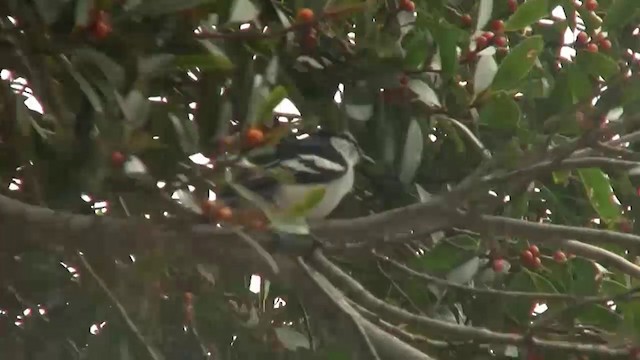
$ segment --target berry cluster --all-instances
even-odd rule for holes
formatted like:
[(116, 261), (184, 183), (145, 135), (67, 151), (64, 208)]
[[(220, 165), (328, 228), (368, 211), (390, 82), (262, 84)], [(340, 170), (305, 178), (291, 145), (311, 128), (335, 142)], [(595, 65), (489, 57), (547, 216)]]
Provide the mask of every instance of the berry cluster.
[(576, 44), (580, 47), (584, 47), (587, 51), (592, 52), (597, 52), (601, 49), (607, 51), (612, 48), (612, 44), (605, 34), (601, 32), (591, 38), (586, 32), (582, 31), (576, 37)]

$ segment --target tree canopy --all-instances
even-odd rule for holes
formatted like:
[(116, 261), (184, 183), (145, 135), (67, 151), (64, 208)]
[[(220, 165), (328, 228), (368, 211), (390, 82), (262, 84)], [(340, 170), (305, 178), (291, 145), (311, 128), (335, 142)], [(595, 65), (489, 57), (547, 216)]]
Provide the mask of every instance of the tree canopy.
[[(8, 359), (425, 359), (640, 359), (640, 231), (634, 225), (640, 216), (640, 74), (640, 0), (401, 0), (397, 1), (137, 0), (7, 0), (0, 4), (0, 353)], [(324, 195), (311, 191), (290, 214), (272, 215), (259, 197), (233, 181), (241, 157), (269, 155), (285, 135), (302, 138), (318, 130), (350, 131), (373, 162), (358, 164), (354, 188), (327, 220), (306, 221), (303, 214)], [(225, 191), (237, 193), (241, 204), (226, 204), (218, 196)]]

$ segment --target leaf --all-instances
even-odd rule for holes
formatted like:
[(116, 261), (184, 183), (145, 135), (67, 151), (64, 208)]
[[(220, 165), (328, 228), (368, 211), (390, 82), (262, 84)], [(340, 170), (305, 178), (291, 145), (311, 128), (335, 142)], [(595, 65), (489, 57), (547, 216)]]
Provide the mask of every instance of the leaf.
[(445, 22), (443, 19), (432, 27), (431, 31), (434, 38), (437, 43), (439, 52), (441, 65), (443, 74), (447, 75), (450, 77), (454, 76), (457, 72), (458, 65), (457, 45), (459, 40), (467, 36), (466, 32), (463, 31), (457, 27)]
[(259, 9), (255, 6), (251, 0), (235, 0), (230, 11), (229, 22), (236, 23), (243, 23), (250, 22), (256, 19), (256, 18), (259, 13)]
[(404, 47), (405, 51), (404, 64), (406, 68), (413, 69), (421, 69), (427, 57), (429, 51), (427, 37), (425, 33), (419, 30), (407, 43)]
[(512, 132), (517, 129), (521, 115), (520, 108), (513, 98), (504, 92), (496, 93), (480, 110), (480, 123), (495, 129), (503, 130)]
[(299, 332), (295, 330), (290, 327), (275, 327), (274, 330), (277, 337), (281, 344), (287, 349), (294, 352), (297, 348), (301, 348), (310, 349), (310, 343), (308, 338)]
[(602, 170), (595, 168), (589, 168), (587, 169), (579, 169), (577, 171), (581, 179), (590, 202), (593, 207), (606, 224), (611, 225), (616, 223), (622, 216), (622, 207), (614, 201), (615, 196), (608, 177)]
[(151, 104), (146, 95), (140, 88), (133, 88), (127, 95), (126, 99), (122, 99), (120, 95), (115, 96), (127, 121), (129, 126), (133, 129), (137, 129), (143, 126), (147, 121)]
[(421, 80), (415, 79), (410, 79), (408, 86), (414, 93), (418, 95), (418, 100), (430, 107), (441, 107), (441, 104), (435, 92), (428, 84)]
[(466, 284), (470, 282), (477, 273), (480, 267), (480, 258), (476, 256), (466, 261), (461, 265), (457, 267), (447, 274), (446, 279), (451, 282), (457, 284)]
[(474, 76), (474, 92), (476, 95), (488, 88), (491, 84), (498, 70), (498, 66), (495, 60), (493, 55), (485, 55), (480, 57), (477, 64)]
[(87, 62), (94, 64), (103, 74), (106, 80), (114, 86), (114, 87), (119, 88), (124, 85), (125, 77), (125, 73), (123, 67), (121, 66), (104, 53), (97, 51), (92, 48), (87, 47), (81, 48), (74, 49), (71, 53), (72, 57), (71, 58), (72, 62), (76, 65), (80, 63)]
[(549, 0), (528, 0), (518, 6), (516, 12), (509, 17), (505, 24), (505, 31), (513, 31), (522, 29), (530, 25), (549, 14)]
[(298, 217), (305, 216), (308, 211), (320, 203), (324, 197), (326, 190), (324, 187), (315, 187), (317, 188), (310, 189), (305, 195), (304, 199), (293, 206), (287, 210), (287, 215), (285, 216)]
[(35, 6), (38, 12), (46, 24), (50, 25), (57, 21), (64, 8), (71, 0), (35, 0)]
[[(570, 64), (567, 66), (568, 84), (571, 91), (572, 99), (572, 103), (575, 104), (592, 96), (592, 87), (591, 82), (588, 76), (587, 72), (575, 64)], [(563, 116), (562, 120), (566, 120)]]
[(403, 184), (408, 185), (412, 182), (416, 172), (422, 160), (424, 144), (424, 139), (421, 128), (417, 120), (413, 117), (409, 125), (403, 151), (402, 160), (398, 177)]
[(271, 90), (271, 91), (264, 101), (260, 107), (259, 114), (257, 120), (260, 122), (271, 120), (273, 116), (273, 109), (283, 100), (287, 97), (287, 91), (285, 87), (281, 86), (278, 86)]
[(494, 91), (501, 90), (510, 90), (514, 88), (519, 84), (521, 80), (525, 78), (533, 66), (544, 46), (544, 44), (542, 36), (533, 36), (524, 40), (514, 48), (511, 51), (502, 61), (498, 69), (491, 87)]
[(476, 26), (476, 32), (484, 28), (492, 17), (493, 5), (493, 0), (481, 0), (479, 5), (477, 18), (478, 20)]
[(94, 0), (78, 0), (76, 4), (75, 11), (75, 26), (81, 28), (85, 28), (89, 26), (91, 19), (91, 12), (94, 7)]
[(569, 288), (570, 293), (577, 295), (593, 295), (597, 293), (598, 289), (598, 284), (596, 280), (596, 276), (598, 273), (593, 261), (578, 257), (577, 257), (570, 260), (567, 264), (571, 273)]
[(147, 176), (148, 172), (146, 165), (136, 156), (132, 155), (127, 160), (124, 165), (124, 173), (128, 176), (134, 178), (142, 178)]
[(103, 113), (102, 101), (97, 93), (86, 79), (73, 65), (66, 57), (62, 56), (61, 59), (64, 66), (77, 83), (84, 94), (87, 98), (91, 104), (95, 112), (100, 114)]
[(198, 152), (199, 138), (198, 134), (197, 127), (193, 121), (186, 119), (182, 120), (172, 113), (169, 113), (168, 116), (174, 127), (178, 136), (178, 140), (182, 149), (185, 154), (193, 154)]
[(143, 15), (151, 17), (178, 12), (184, 10), (190, 9), (208, 3), (214, 3), (214, 0), (182, 0), (178, 1), (172, 0), (144, 0), (143, 2), (133, 8), (130, 11)]
[(373, 115), (374, 111), (373, 104), (344, 104), (345, 111), (349, 117), (355, 120), (362, 121), (366, 121), (370, 119)]
[(609, 31), (621, 29), (632, 21), (640, 8), (640, 2), (633, 0), (614, 0), (608, 10), (602, 26), (605, 31)]
[(186, 70), (192, 69), (196, 67), (203, 71), (210, 70), (218, 70), (225, 71), (233, 69), (234, 67), (231, 61), (226, 56), (222, 57), (211, 54), (207, 55), (185, 55), (177, 56), (175, 60), (175, 65), (180, 68)]
[(138, 58), (138, 62), (137, 66), (139, 75), (142, 78), (148, 78), (153, 77), (159, 74), (164, 74), (170, 67), (175, 64), (176, 55), (164, 53), (162, 54), (156, 54), (148, 56)]
[(594, 76), (600, 76), (606, 80), (619, 73), (619, 68), (616, 62), (608, 56), (598, 52), (596, 53), (583, 50), (577, 52), (576, 63), (586, 72)]

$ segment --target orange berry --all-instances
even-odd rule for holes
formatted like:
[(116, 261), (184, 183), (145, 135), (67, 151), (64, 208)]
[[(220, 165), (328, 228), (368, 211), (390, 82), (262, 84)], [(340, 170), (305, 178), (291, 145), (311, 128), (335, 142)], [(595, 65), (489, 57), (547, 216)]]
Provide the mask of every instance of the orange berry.
[(559, 250), (558, 250), (554, 253), (553, 257), (556, 262), (561, 264), (566, 262), (567, 261), (567, 257), (565, 253), (563, 251)]
[(414, 12), (415, 10), (415, 4), (413, 1), (409, 0), (402, 0), (399, 7), (401, 11)]
[(296, 19), (299, 23), (309, 23), (313, 21), (315, 16), (314, 11), (311, 9), (307, 8), (303, 8), (299, 10), (297, 14)]
[(216, 220), (223, 221), (228, 221), (232, 219), (233, 217), (233, 212), (231, 208), (227, 206), (219, 206), (221, 207), (216, 207), (213, 215)]
[(111, 155), (111, 162), (114, 166), (118, 167), (122, 166), (125, 162), (126, 161), (126, 157), (122, 152), (118, 151), (114, 151)]
[(494, 272), (501, 273), (504, 269), (504, 261), (501, 259), (495, 259), (492, 263), (492, 268)]
[(503, 31), (504, 29), (504, 21), (502, 20), (497, 19), (492, 21), (490, 26), (492, 30), (499, 33)]
[(598, 7), (598, 2), (595, 0), (586, 0), (584, 4), (585, 8), (590, 11), (595, 11)]
[(530, 245), (528, 249), (532, 254), (535, 258), (536, 257), (540, 256), (540, 252), (539, 248), (535, 245)]
[(261, 144), (264, 140), (264, 134), (262, 130), (256, 128), (252, 128), (247, 131), (246, 136), (246, 140), (249, 146), (257, 146)]
[(463, 26), (468, 27), (472, 25), (473, 21), (472, 17), (468, 14), (465, 14), (461, 16), (461, 22)]
[(599, 51), (598, 45), (597, 45), (594, 43), (589, 43), (586, 48), (587, 51), (590, 52), (595, 53)]
[(499, 36), (494, 39), (494, 44), (498, 47), (506, 47), (508, 42), (506, 37), (504, 36)]
[(576, 40), (577, 43), (581, 45), (584, 45), (588, 43), (589, 39), (589, 36), (585, 31), (578, 33)]

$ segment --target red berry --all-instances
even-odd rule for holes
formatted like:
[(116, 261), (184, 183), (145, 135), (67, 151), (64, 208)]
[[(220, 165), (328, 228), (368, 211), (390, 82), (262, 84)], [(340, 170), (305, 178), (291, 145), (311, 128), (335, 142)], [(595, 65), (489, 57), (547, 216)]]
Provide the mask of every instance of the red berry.
[(404, 76), (401, 76), (399, 81), (401, 85), (405, 86), (409, 83), (409, 79), (406, 75), (402, 75)]
[(102, 10), (101, 10), (94, 14), (93, 23), (91, 30), (92, 34), (98, 39), (103, 39), (107, 37), (112, 31), (111, 23), (109, 14)]
[(227, 206), (219, 206), (214, 209), (214, 211), (213, 218), (220, 221), (228, 221), (232, 219), (233, 217), (233, 212), (231, 208)]
[(477, 50), (481, 50), (485, 48), (489, 42), (487, 38), (483, 36), (479, 36), (476, 40)]
[(541, 259), (539, 257), (535, 257), (531, 266), (533, 269), (537, 269), (541, 267), (542, 263), (541, 264)]
[(122, 166), (125, 162), (126, 161), (126, 157), (122, 152), (118, 151), (114, 151), (111, 155), (111, 162), (114, 166), (118, 167)]
[(508, 8), (511, 13), (514, 13), (517, 9), (518, 5), (517, 0), (508, 0), (507, 3)]
[(473, 21), (472, 17), (468, 14), (465, 14), (461, 16), (461, 22), (463, 26), (467, 27), (471, 26)]
[(578, 34), (576, 40), (577, 43), (583, 45), (587, 44), (589, 40), (589, 35), (585, 32), (581, 32), (579, 33)]
[(528, 266), (532, 265), (534, 261), (534, 256), (530, 250), (524, 250), (521, 254), (521, 259), (522, 263)]
[(185, 292), (184, 295), (184, 299), (185, 303), (190, 304), (193, 302), (193, 293), (189, 292)]
[(315, 15), (313, 10), (308, 8), (302, 8), (297, 12), (296, 19), (299, 23), (309, 23), (313, 21)]
[(494, 39), (494, 44), (498, 47), (506, 47), (508, 42), (506, 37), (504, 36), (499, 36)]
[(590, 11), (595, 11), (598, 7), (598, 2), (595, 0), (586, 0), (584, 4), (585, 8)]
[(504, 261), (501, 259), (494, 259), (492, 263), (492, 268), (494, 272), (501, 273), (504, 269)]
[(402, 0), (400, 4), (400, 10), (406, 11), (409, 12), (414, 12), (415, 10), (415, 4), (413, 1), (409, 0)]
[(214, 206), (213, 202), (208, 200), (201, 202), (200, 208), (204, 216), (209, 217)]
[(558, 250), (554, 253), (553, 258), (556, 262), (561, 264), (566, 262), (567, 261), (567, 257), (565, 253), (563, 251), (559, 250)]
[(498, 33), (502, 32), (504, 29), (504, 21), (502, 20), (497, 19), (492, 21), (490, 26), (492, 30)]
[(539, 248), (535, 245), (530, 245), (528, 249), (532, 254), (535, 258), (536, 257), (540, 256), (540, 252)]
[(589, 43), (586, 48), (586, 50), (590, 52), (595, 53), (599, 51), (598, 45), (597, 45), (594, 43)]
[(600, 46), (603, 50), (607, 51), (611, 49), (612, 48), (612, 44), (610, 40), (606, 39), (604, 39), (600, 41)]
[(493, 32), (489, 31), (482, 33), (482, 37), (486, 38), (489, 43), (490, 41), (494, 39), (495, 35)]
[(261, 144), (264, 140), (264, 133), (262, 130), (255, 128), (251, 128), (247, 131), (246, 136), (246, 138), (247, 144), (253, 147), (253, 146), (257, 146)]

